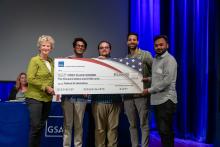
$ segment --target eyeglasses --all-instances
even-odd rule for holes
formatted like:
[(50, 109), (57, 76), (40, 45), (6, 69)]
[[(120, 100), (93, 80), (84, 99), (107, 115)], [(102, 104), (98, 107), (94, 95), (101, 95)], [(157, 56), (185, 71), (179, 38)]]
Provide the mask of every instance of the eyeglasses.
[(109, 49), (111, 48), (107, 46), (105, 47), (99, 47), (99, 49)]
[(76, 44), (76, 48), (77, 47), (85, 48), (85, 45), (82, 45)]

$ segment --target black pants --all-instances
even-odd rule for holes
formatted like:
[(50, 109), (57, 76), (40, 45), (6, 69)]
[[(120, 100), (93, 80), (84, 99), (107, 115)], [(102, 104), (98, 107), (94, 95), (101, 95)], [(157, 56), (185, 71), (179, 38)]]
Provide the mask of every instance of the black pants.
[(155, 116), (158, 130), (161, 138), (161, 142), (163, 147), (174, 147), (174, 139), (173, 122), (173, 117), (176, 110), (176, 104), (174, 103), (170, 100), (169, 100), (164, 103), (159, 105), (156, 105), (155, 108)]
[(45, 122), (48, 117), (50, 109), (51, 103), (52, 102), (44, 102), (29, 98), (28, 99), (27, 97), (26, 102), (28, 106), (30, 119), (30, 123), (29, 140), (29, 147), (40, 147), (40, 143), (41, 135), (43, 129), (45, 125)]

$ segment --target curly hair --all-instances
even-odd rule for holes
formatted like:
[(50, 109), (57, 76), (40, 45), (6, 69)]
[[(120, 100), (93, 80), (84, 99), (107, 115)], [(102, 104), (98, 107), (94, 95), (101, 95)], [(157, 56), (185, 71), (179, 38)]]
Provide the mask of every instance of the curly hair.
[(43, 35), (38, 38), (37, 47), (40, 48), (40, 47), (42, 43), (42, 42), (46, 41), (50, 42), (51, 46), (51, 49), (54, 49), (54, 46), (55, 42), (53, 38), (51, 36), (47, 35)]

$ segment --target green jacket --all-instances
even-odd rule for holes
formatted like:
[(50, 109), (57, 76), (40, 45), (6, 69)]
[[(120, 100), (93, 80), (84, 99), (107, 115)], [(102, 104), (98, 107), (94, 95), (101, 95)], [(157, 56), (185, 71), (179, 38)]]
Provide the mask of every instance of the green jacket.
[(31, 58), (30, 62), (28, 66), (27, 74), (28, 88), (26, 92), (25, 93), (25, 97), (28, 98), (32, 98), (40, 101), (47, 102), (48, 102), (52, 100), (52, 95), (49, 94), (45, 91), (47, 86), (49, 86), (53, 87), (54, 69), (54, 63), (52, 59), (50, 58), (48, 58), (48, 60), (51, 66), (51, 73), (48, 69), (43, 59), (38, 55), (36, 56)]

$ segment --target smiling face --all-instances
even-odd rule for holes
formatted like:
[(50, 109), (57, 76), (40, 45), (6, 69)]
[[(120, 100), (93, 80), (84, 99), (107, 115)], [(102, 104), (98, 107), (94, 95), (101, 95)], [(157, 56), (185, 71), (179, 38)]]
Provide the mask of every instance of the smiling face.
[(85, 45), (82, 41), (77, 41), (74, 48), (73, 48), (76, 55), (77, 57), (77, 55), (82, 56), (84, 54), (85, 50), (86, 50)]
[(20, 79), (20, 84), (22, 85), (26, 85), (27, 83), (27, 79), (25, 74), (21, 74), (20, 77), (19, 81)]
[(138, 44), (138, 39), (136, 35), (129, 35), (128, 37), (127, 44), (129, 49), (131, 50), (135, 50), (137, 48)]
[(42, 41), (39, 48), (40, 52), (40, 55), (44, 56), (48, 56), (52, 49), (51, 43), (48, 41)]
[(161, 55), (165, 52), (166, 52), (169, 46), (165, 39), (164, 38), (160, 38), (156, 40), (155, 39), (154, 46), (154, 47), (156, 54)]

